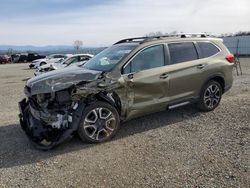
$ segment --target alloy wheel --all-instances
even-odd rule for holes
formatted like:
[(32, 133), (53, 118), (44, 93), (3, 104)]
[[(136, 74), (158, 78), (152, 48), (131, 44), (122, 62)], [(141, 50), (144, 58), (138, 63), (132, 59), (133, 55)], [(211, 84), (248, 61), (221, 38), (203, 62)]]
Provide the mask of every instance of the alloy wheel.
[(211, 84), (205, 91), (204, 96), (204, 104), (208, 107), (206, 108), (212, 109), (216, 106), (217, 106), (220, 101), (221, 96), (221, 92), (219, 87), (215, 84)]
[(114, 115), (109, 109), (105, 108), (96, 108), (92, 110), (85, 116), (85, 118), (83, 123), (83, 127), (85, 132), (88, 137), (92, 139), (97, 141), (101, 141), (107, 139), (112, 134), (115, 129), (116, 124), (116, 120)]

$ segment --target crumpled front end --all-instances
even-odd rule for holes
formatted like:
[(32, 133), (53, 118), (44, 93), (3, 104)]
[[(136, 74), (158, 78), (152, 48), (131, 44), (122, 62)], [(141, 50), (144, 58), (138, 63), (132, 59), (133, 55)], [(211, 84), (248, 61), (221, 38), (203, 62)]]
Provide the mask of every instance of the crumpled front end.
[(32, 96), (27, 99), (23, 99), (19, 104), (20, 113), (19, 117), (21, 126), (31, 141), (37, 148), (47, 150), (52, 148), (56, 146), (65, 140), (73, 136), (73, 134), (77, 129), (80, 122), (81, 115), (84, 108), (85, 104), (82, 100), (75, 102), (71, 100), (70, 90), (64, 90), (58, 92), (46, 94), (40, 94)]
[(120, 114), (124, 114), (121, 111), (121, 101), (115, 90), (120, 87), (120, 83), (113, 76), (111, 77), (99, 71), (87, 70), (77, 67), (73, 67), (71, 68), (66, 68), (63, 70), (57, 70), (46, 73), (28, 80), (24, 89), (24, 92), (27, 98), (22, 100), (19, 104), (20, 110), (20, 122), (23, 129), (31, 141), (37, 148), (46, 150), (52, 148), (67, 139), (72, 137), (73, 134), (79, 127), (83, 112), (86, 106), (99, 100), (106, 102), (114, 106)]

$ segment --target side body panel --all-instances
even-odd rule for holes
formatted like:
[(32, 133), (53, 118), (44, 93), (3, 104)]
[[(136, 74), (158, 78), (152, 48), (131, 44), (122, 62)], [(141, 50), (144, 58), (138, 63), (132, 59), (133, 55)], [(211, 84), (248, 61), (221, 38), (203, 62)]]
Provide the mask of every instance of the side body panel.
[(172, 103), (176, 101), (188, 99), (192, 98), (196, 98), (197, 89), (201, 87), (205, 79), (205, 74), (207, 63), (203, 66), (205, 67), (201, 69), (198, 67), (202, 65), (201, 64), (200, 60), (196, 60), (194, 61), (187, 62), (171, 65), (170, 64), (169, 69), (170, 85), (169, 92), (170, 102)]
[(131, 100), (128, 110), (127, 108), (127, 113), (128, 118), (136, 117), (142, 115), (163, 110), (167, 108), (165, 104), (167, 100), (168, 102), (169, 79), (168, 77), (161, 78), (161, 75), (164, 75), (167, 71), (167, 66), (142, 71), (134, 74), (134, 77), (130, 80), (127, 75), (123, 75), (125, 81), (128, 87), (127, 91), (129, 96), (132, 97), (132, 102)]
[[(153, 112), (164, 110), (170, 104), (180, 101), (194, 99), (198, 99), (203, 85), (210, 79), (217, 77), (221, 77), (225, 82), (225, 86), (224, 90), (227, 91), (232, 85), (233, 80), (232, 71), (234, 63), (230, 63), (224, 58), (230, 53), (220, 39), (178, 39), (176, 40), (166, 40), (164, 44), (175, 42), (183, 42), (209, 41), (213, 43), (221, 49), (219, 53), (211, 57), (203, 58), (196, 60), (172, 65), (168, 65), (158, 68), (152, 72), (149, 70), (134, 74), (134, 77), (132, 81), (127, 78), (126, 75), (121, 75), (122, 84), (123, 86), (117, 90), (118, 94), (121, 98), (123, 116), (125, 120), (144, 115)], [(126, 57), (114, 70), (116, 73), (121, 71), (123, 66), (141, 49), (151, 45), (161, 44), (164, 41), (154, 41), (146, 44), (142, 44)], [(167, 79), (163, 81), (156, 79), (163, 73), (168, 75)], [(199, 68), (200, 65), (204, 65), (205, 67)]]

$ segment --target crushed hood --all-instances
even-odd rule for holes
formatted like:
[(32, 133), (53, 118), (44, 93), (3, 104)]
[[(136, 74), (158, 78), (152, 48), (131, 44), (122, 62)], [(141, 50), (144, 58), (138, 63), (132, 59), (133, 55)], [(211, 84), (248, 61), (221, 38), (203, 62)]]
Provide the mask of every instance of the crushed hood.
[(83, 81), (90, 82), (94, 80), (98, 79), (102, 72), (101, 71), (97, 71), (81, 68), (83, 67), (73, 66), (65, 68), (48, 72), (32, 78), (27, 81), (26, 85), (29, 89), (28, 90), (30, 91), (25, 91), (26, 94), (33, 95), (37, 94), (54, 92), (68, 88), (71, 86)]

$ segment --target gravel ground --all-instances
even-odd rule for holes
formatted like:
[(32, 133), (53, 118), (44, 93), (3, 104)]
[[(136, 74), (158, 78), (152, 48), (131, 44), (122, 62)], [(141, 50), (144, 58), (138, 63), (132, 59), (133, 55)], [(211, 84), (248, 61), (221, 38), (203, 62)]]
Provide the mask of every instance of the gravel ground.
[(111, 141), (103, 144), (93, 145), (87, 145), (82, 143), (79, 138), (75, 138), (55, 149), (47, 152), (38, 151), (31, 146), (19, 125), (17, 116), (18, 112), (17, 102), (23, 95), (23, 87), (27, 78), (33, 75), (33, 70), (28, 70), (28, 64), (0, 65), (0, 176), (0, 187), (243, 187), (249, 187), (250, 181), (249, 165), (250, 149), (250, 59), (242, 59), (243, 75), (235, 78), (234, 87), (224, 95), (220, 105), (215, 111), (207, 113), (200, 113), (192, 105), (143, 117), (123, 124), (117, 136)]

